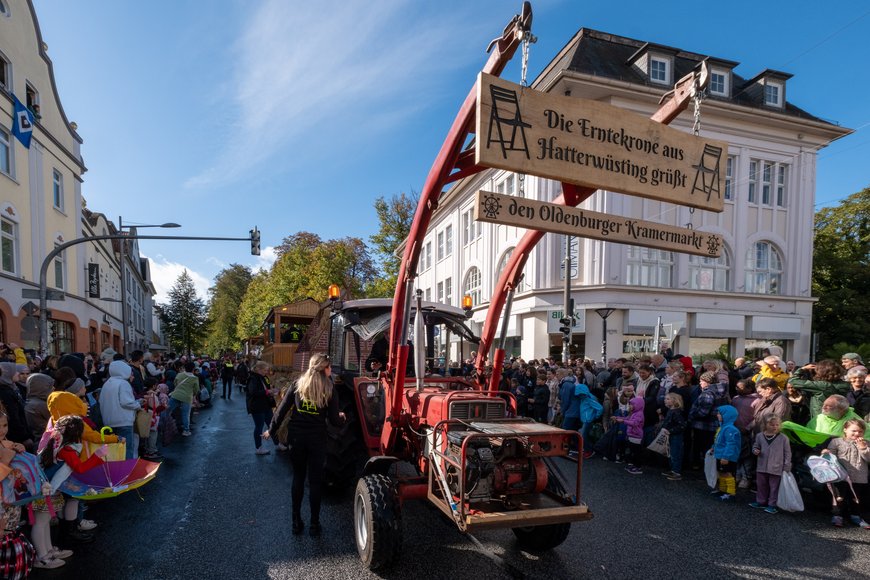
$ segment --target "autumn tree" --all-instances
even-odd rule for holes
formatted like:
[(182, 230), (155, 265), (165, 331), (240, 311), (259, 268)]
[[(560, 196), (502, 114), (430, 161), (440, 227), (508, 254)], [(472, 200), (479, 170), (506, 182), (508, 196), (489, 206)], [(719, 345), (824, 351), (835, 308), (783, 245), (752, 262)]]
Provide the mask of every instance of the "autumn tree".
[(867, 299), (867, 292), (870, 287), (870, 187), (845, 198), (837, 207), (824, 208), (816, 213), (815, 222), (813, 285), (813, 295), (819, 298), (813, 309), (814, 330), (820, 334), (819, 350), (823, 351), (840, 342), (856, 345), (870, 342), (870, 303)]
[(241, 337), (260, 333), (260, 326), (271, 308), (278, 305), (308, 298), (318, 301), (326, 301), (328, 285), (335, 283), (353, 296), (362, 296), (364, 288), (373, 282), (375, 269), (364, 242), (358, 238), (351, 237), (324, 241), (318, 236), (309, 232), (300, 232), (287, 237), (276, 249), (278, 257), (269, 272), (255, 275), (240, 306), (237, 327)]
[(227, 268), (221, 270), (215, 278), (215, 285), (209, 288), (209, 302), (208, 306), (209, 328), (208, 338), (209, 352), (213, 354), (220, 354), (228, 350), (237, 351), (244, 336), (239, 336), (237, 326), (240, 306), (253, 276), (249, 267), (237, 264), (232, 264)]
[(171, 346), (176, 351), (190, 354), (201, 349), (205, 342), (207, 327), (206, 309), (204, 301), (198, 297), (191, 277), (185, 268), (169, 292), (169, 303), (158, 305), (156, 309), (160, 318), (165, 335)]
[(369, 238), (378, 268), (378, 275), (367, 290), (368, 295), (378, 297), (389, 297), (395, 292), (397, 278), (402, 256), (396, 256), (396, 251), (400, 244), (405, 241), (409, 233), (415, 210), (419, 199), (416, 194), (409, 195), (403, 192), (388, 199), (379, 196), (374, 205), (379, 223), (379, 230)]

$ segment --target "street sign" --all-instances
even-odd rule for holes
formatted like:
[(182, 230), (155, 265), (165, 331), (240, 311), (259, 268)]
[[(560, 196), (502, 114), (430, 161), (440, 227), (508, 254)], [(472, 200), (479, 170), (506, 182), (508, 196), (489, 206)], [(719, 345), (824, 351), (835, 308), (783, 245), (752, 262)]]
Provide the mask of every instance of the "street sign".
[(481, 72), (478, 84), (478, 100), (476, 126), (476, 163), (481, 166), (494, 167), (555, 180), (719, 212), (724, 210), (724, 180), (728, 146), (725, 142), (692, 135), (607, 103), (544, 93)]
[[(63, 291), (49, 289), (47, 292), (47, 300), (64, 301), (65, 297)], [(39, 299), (40, 297), (39, 289), (22, 288), (22, 298), (35, 299)]]
[(476, 196), (475, 220), (588, 238), (711, 257), (720, 257), (723, 243), (721, 235), (620, 216), (614, 216), (582, 209), (484, 191), (479, 191)]
[(29, 301), (23, 305), (22, 308), (28, 316), (33, 316), (39, 309), (37, 305), (30, 301)]

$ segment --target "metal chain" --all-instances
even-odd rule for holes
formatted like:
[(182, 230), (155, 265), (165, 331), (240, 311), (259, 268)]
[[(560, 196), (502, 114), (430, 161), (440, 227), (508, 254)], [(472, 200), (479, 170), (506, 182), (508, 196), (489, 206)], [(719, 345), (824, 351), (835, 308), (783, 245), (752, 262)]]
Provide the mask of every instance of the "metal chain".
[[(704, 97), (704, 92), (699, 85), (699, 78), (696, 74), (693, 90), (693, 118), (694, 118), (692, 130), (693, 135), (697, 137), (700, 135), (701, 125), (701, 103)], [(693, 229), (693, 219), (695, 211), (694, 207), (689, 209), (690, 214), (689, 223), (685, 225), (690, 229)]]
[(694, 136), (699, 136), (701, 127), (701, 103), (704, 97), (704, 93), (699, 86), (699, 80), (696, 75), (693, 93), (694, 112), (693, 110), (694, 119), (692, 132)]
[[(527, 78), (529, 51), (530, 44), (535, 43), (538, 39), (528, 30), (523, 32), (522, 45), (521, 84), (522, 88), (528, 86)], [(518, 176), (518, 195), (521, 199), (525, 197), (525, 174), (519, 173)]]

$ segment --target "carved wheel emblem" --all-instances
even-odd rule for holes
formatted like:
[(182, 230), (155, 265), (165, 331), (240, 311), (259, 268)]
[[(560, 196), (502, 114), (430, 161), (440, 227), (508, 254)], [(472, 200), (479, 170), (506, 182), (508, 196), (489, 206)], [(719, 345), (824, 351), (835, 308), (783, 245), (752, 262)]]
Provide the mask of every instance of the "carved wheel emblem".
[(497, 218), (500, 211), (501, 206), (497, 199), (493, 196), (489, 195), (484, 198), (482, 206), (483, 211), (487, 218), (492, 219)]
[(718, 252), (720, 248), (720, 244), (718, 238), (714, 236), (709, 236), (707, 240), (707, 250), (710, 255), (714, 255)]

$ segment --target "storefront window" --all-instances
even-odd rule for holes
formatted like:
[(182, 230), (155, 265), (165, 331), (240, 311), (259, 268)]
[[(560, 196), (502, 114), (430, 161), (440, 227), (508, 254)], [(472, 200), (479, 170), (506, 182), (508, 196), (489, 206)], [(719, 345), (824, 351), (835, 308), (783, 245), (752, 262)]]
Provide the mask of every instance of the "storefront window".
[(52, 341), (51, 339), (50, 344), (51, 354), (55, 354), (70, 353), (75, 352), (74, 329), (72, 324), (66, 321), (54, 320), (50, 320)]

